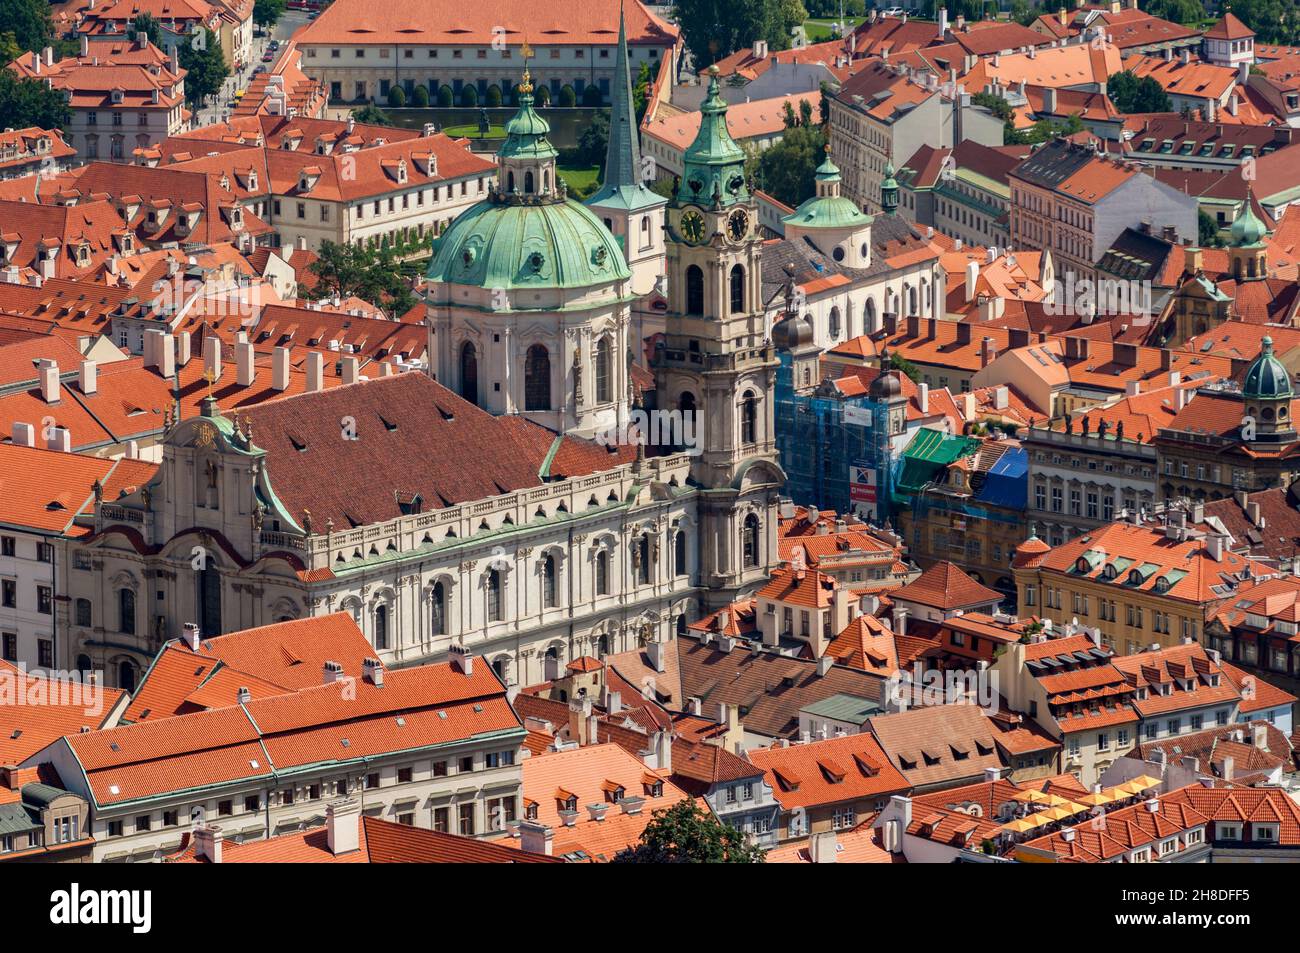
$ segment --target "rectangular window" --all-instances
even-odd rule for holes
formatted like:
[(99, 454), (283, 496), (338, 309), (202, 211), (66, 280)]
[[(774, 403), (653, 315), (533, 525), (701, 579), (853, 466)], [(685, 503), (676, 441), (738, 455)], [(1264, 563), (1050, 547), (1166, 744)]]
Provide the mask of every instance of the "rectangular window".
[(472, 802), (460, 805), (458, 813), (459, 815), (459, 833), (464, 836), (471, 836), (476, 833), (475, 826), (475, 806)]

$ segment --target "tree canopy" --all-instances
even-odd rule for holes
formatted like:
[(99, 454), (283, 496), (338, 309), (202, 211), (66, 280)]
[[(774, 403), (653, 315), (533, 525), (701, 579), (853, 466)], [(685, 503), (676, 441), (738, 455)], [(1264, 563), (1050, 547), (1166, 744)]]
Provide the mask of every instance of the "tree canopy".
[(400, 272), (399, 263), (388, 246), (373, 247), (348, 243), (339, 244), (324, 240), (315, 260), (309, 268), (318, 279), (317, 294), (337, 294), (342, 297), (356, 296), (383, 309), (392, 317), (400, 316), (416, 304), (416, 299)]
[(1126, 114), (1173, 111), (1170, 98), (1161, 85), (1151, 77), (1145, 77), (1138, 79), (1132, 71), (1124, 70), (1111, 76), (1107, 84), (1107, 94), (1118, 111)]
[(274, 25), (286, 9), (286, 0), (255, 0), (253, 12), (253, 20), (259, 26), (264, 27)]
[(7, 69), (0, 69), (0, 116), (4, 116), (4, 123), (15, 128), (38, 127), (45, 129), (60, 129), (66, 127), (70, 119), (70, 111), (63, 94), (37, 79), (20, 79)]
[(763, 863), (766, 851), (748, 842), (746, 836), (732, 826), (725, 824), (711, 814), (699, 808), (694, 800), (686, 799), (670, 808), (656, 811), (653, 818), (643, 831), (637, 845), (619, 852), (613, 859), (613, 863)]
[(776, 51), (790, 48), (792, 30), (808, 18), (807, 11), (799, 0), (677, 0), (674, 15), (681, 26), (697, 69), (702, 69), (759, 39), (766, 40), (770, 49)]
[(50, 7), (46, 0), (0, 0), (0, 34), (12, 34), (19, 51), (38, 51), (53, 43), (55, 36), (50, 13)]
[(795, 207), (815, 193), (815, 171), (825, 158), (826, 137), (821, 128), (811, 124), (796, 124), (786, 130), (780, 141), (749, 160), (750, 170), (763, 190), (784, 204)]
[(185, 92), (187, 101), (194, 105), (201, 105), (209, 97), (218, 94), (229, 75), (229, 69), (224, 60), (219, 38), (205, 27), (200, 27), (200, 31), (179, 46), (179, 65), (187, 71), (185, 79)]

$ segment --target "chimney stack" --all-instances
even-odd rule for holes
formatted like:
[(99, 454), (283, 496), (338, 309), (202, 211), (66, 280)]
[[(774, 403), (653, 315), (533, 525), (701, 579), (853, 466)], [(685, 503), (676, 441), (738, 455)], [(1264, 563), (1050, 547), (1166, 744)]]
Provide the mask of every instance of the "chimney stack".
[(79, 376), (79, 387), (83, 394), (88, 395), (94, 395), (97, 391), (97, 365), (95, 361), (91, 360), (81, 362)]
[(55, 360), (42, 358), (37, 361), (39, 384), (42, 398), (47, 404), (59, 403), (61, 394), (60, 377), (58, 364)]
[(221, 340), (214, 335), (203, 339), (204, 367), (205, 375), (210, 375), (214, 382), (219, 381), (222, 373)]
[(326, 660), (323, 664), (323, 684), (331, 684), (342, 679), (344, 675), (343, 667), (340, 663), (330, 660)]
[(309, 393), (323, 390), (323, 355), (318, 351), (313, 351), (308, 354), (306, 374), (306, 389)]
[(273, 389), (282, 392), (288, 389), (290, 377), (290, 351), (288, 347), (278, 346), (273, 351)]
[(251, 386), (255, 380), (255, 374), (254, 361), (255, 357), (253, 345), (245, 340), (236, 344), (237, 383), (241, 386)]
[(183, 624), (183, 632), (182, 639), (185, 645), (193, 652), (198, 653), (200, 646), (200, 641), (201, 637), (200, 628), (196, 623), (188, 622)]
[(520, 842), (521, 847), (525, 852), (549, 856), (553, 856), (553, 843), (554, 835), (552, 827), (533, 821), (524, 821), (519, 824)]
[(361, 820), (360, 802), (353, 798), (346, 798), (326, 805), (327, 842), (331, 853), (337, 856), (360, 850), (359, 831)]
[(222, 846), (223, 836), (221, 827), (210, 825), (206, 825), (195, 828), (193, 837), (195, 853), (198, 857), (206, 859), (209, 863), (220, 864), (222, 860)]
[(472, 676), (473, 672), (473, 656), (470, 651), (463, 643), (456, 642), (449, 645), (449, 657), (453, 667), (467, 677)]
[(354, 355), (349, 355), (342, 358), (342, 382), (344, 385), (357, 383), (359, 379), (359, 361)]

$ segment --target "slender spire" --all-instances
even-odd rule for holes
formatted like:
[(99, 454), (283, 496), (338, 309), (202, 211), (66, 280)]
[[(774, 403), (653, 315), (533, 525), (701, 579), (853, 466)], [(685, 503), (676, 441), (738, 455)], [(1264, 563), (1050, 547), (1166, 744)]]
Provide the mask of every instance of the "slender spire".
[(640, 186), (640, 153), (637, 132), (624, 14), (620, 4), (619, 36), (612, 92), (612, 103), (605, 172), (605, 185), (612, 188)]

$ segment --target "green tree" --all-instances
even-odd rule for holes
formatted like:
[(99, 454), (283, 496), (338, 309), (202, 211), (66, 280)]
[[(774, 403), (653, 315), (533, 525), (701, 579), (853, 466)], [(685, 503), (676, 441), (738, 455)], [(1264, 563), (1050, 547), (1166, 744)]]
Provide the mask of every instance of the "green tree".
[(187, 71), (185, 79), (185, 93), (187, 101), (192, 105), (202, 105), (209, 97), (218, 94), (229, 75), (229, 69), (224, 60), (219, 38), (205, 27), (201, 27), (184, 42), (180, 44), (178, 53), (179, 65)]
[(693, 799), (686, 799), (669, 808), (656, 811), (653, 818), (643, 831), (637, 845), (619, 852), (613, 859), (613, 863), (763, 863), (766, 851), (749, 842), (742, 833), (732, 826), (723, 823), (710, 813), (699, 808)]
[[(55, 37), (50, 11), (50, 4), (43, 0), (0, 0), (0, 33), (11, 34), (20, 51), (38, 51), (51, 44)], [(5, 60), (6, 65), (13, 57)]]
[(461, 104), (464, 107), (475, 107), (478, 103), (478, 92), (476, 87), (472, 84), (467, 84), (462, 87)]
[(488, 86), (485, 97), (486, 106), (493, 108), (500, 107), (503, 99), (500, 87), (496, 83)]
[(566, 83), (561, 89), (559, 94), (558, 101), (559, 106), (564, 107), (571, 107), (576, 105), (576, 94), (573, 87)]
[(404, 278), (388, 237), (384, 236), (383, 241), (376, 246), (361, 247), (350, 243), (337, 244), (327, 240), (323, 241), (316, 261), (309, 267), (318, 280), (316, 295), (336, 293), (343, 297), (356, 296), (384, 310), (392, 317), (400, 316), (416, 304), (416, 299)]
[(825, 158), (826, 137), (820, 127), (800, 125), (787, 130), (780, 141), (758, 155), (750, 167), (763, 190), (778, 200), (793, 207), (815, 194), (815, 170)]
[(399, 84), (394, 84), (390, 86), (387, 98), (389, 106), (395, 108), (403, 108), (406, 104), (406, 95), (403, 87)]
[(253, 20), (257, 26), (266, 27), (274, 25), (286, 9), (286, 0), (255, 0), (253, 12)]
[(1198, 209), (1198, 242), (1203, 247), (1219, 247), (1224, 245), (1224, 240), (1220, 237), (1218, 225), (1214, 218), (1203, 209)]
[(582, 104), (587, 107), (598, 107), (603, 105), (603, 95), (599, 86), (594, 84), (589, 84), (583, 89), (582, 100)]
[(42, 81), (35, 79), (20, 79), (7, 69), (0, 69), (0, 116), (4, 117), (4, 124), (17, 128), (34, 126), (46, 129), (64, 128), (71, 120), (70, 110), (61, 92), (49, 87)]
[(1171, 112), (1172, 106), (1169, 97), (1162, 86), (1154, 79), (1150, 77), (1137, 78), (1131, 71), (1125, 70), (1110, 76), (1107, 85), (1107, 93), (1117, 110), (1124, 114), (1162, 112)]
[(603, 112), (597, 112), (583, 130), (579, 140), (577, 158), (582, 164), (599, 166), (603, 175), (608, 144), (610, 125), (608, 115)]
[(454, 106), (454, 95), (452, 86), (445, 84), (438, 85), (436, 100), (439, 107), (448, 108)]
[(682, 29), (697, 69), (702, 69), (759, 39), (765, 39), (772, 50), (786, 49), (790, 46), (792, 29), (807, 19), (807, 12), (800, 0), (677, 0), (673, 15)]
[(351, 115), (356, 122), (373, 125), (384, 126), (393, 126), (393, 122), (389, 116), (379, 108), (372, 105), (366, 105), (352, 111)]
[(145, 36), (149, 43), (161, 49), (164, 45), (161, 28), (151, 14), (143, 13), (136, 16), (128, 29), (129, 36), (134, 39), (141, 35)]
[(430, 103), (430, 97), (428, 87), (422, 83), (415, 86), (412, 93), (412, 105), (421, 108), (428, 107)]
[(649, 91), (655, 80), (648, 61), (642, 61), (633, 88), (633, 102), (638, 128), (644, 116), (649, 101)]
[(891, 362), (893, 369), (898, 370), (914, 382), (921, 382), (922, 376), (920, 369), (913, 363), (901, 355), (891, 354)]
[(544, 85), (537, 85), (534, 90), (534, 98), (535, 104), (539, 107), (544, 107), (549, 105), (551, 101), (551, 96), (549, 87)]
[(0, 64), (6, 64), (10, 63), (22, 54), (24, 51), (18, 43), (13, 32), (0, 33)]

